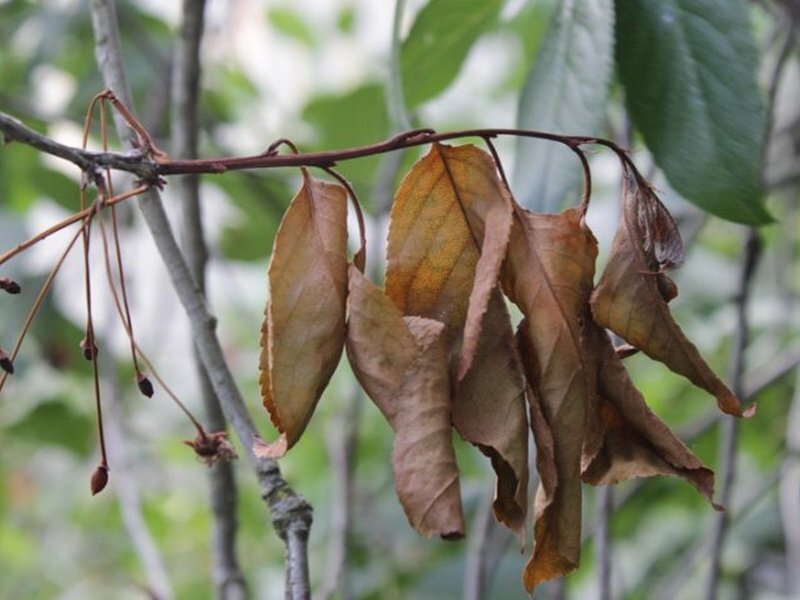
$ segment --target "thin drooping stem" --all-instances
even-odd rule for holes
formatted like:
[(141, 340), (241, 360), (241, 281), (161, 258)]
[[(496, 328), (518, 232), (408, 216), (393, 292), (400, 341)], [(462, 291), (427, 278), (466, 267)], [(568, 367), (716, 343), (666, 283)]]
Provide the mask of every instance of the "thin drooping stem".
[[(171, 104), (171, 143), (173, 155), (179, 158), (196, 158), (198, 154), (199, 120), (198, 116), (201, 73), (200, 51), (204, 27), (205, 0), (183, 0), (182, 21), (176, 43), (172, 75)], [(222, 600), (237, 600), (249, 597), (246, 582), (237, 556), (236, 545), (238, 527), (237, 508), (238, 491), (233, 464), (229, 461), (218, 461), (209, 467), (209, 498), (213, 517), (211, 547), (216, 597)], [(206, 269), (208, 261), (200, 203), (200, 182), (198, 174), (178, 177), (175, 183), (182, 210), (182, 247), (191, 273), (201, 293), (206, 295)], [(198, 352), (194, 347), (193, 356), (207, 425), (210, 431), (224, 431), (227, 426), (223, 412)]]
[[(276, 461), (255, 456), (252, 450), (252, 443), (257, 431), (227, 364), (215, 331), (215, 322), (181, 252), (166, 215), (158, 192), (150, 188), (137, 202), (165, 264), (174, 288), (191, 324), (195, 342), (207, 373), (227, 419), (234, 429), (255, 472), (260, 485), (262, 495), (271, 510), (274, 526), (286, 546), (286, 598), (301, 599), (310, 597), (308, 561), (308, 540), (312, 518), (312, 510), (308, 503), (293, 491), (282, 477)], [(97, 60), (106, 84), (127, 106), (131, 104), (120, 53), (117, 24), (114, 6), (112, 0), (91, 0), (92, 21), (95, 34)], [(129, 136), (129, 130), (124, 119), (116, 119), (118, 134), (128, 149), (135, 143)]]
[(147, 583), (147, 588), (155, 598), (166, 600), (174, 599), (174, 594), (163, 558), (145, 520), (140, 491), (128, 448), (128, 441), (118, 378), (113, 365), (106, 363), (103, 369), (103, 378), (107, 385), (107, 405), (106, 416), (108, 451), (117, 475), (115, 479), (116, 483), (114, 490), (118, 499), (121, 520), (142, 566), (142, 571)]
[[(52, 269), (39, 291), (32, 305), (27, 314), (19, 335), (12, 350), (9, 355), (9, 360), (13, 363), (17, 356), (23, 342), (42, 303), (49, 291), (66, 258), (74, 246), (81, 234), (81, 230), (77, 230), (73, 236), (65, 249)], [(4, 371), (0, 377), (0, 390), (2, 390), (8, 378), (9, 373)]]
[[(732, 391), (739, 397), (743, 396), (743, 388), (745, 365), (745, 351), (747, 346), (749, 329), (748, 308), (754, 273), (761, 253), (761, 244), (758, 232), (750, 227), (743, 257), (736, 300), (737, 321), (731, 358), (730, 378)], [(720, 442), (721, 480), (719, 503), (725, 506), (730, 504), (735, 477), (737, 459), (738, 419), (727, 416), (723, 418)], [(709, 575), (705, 591), (705, 599), (713, 600), (717, 597), (719, 584), (721, 559), (729, 523), (729, 515), (727, 511), (715, 513), (711, 542)]]

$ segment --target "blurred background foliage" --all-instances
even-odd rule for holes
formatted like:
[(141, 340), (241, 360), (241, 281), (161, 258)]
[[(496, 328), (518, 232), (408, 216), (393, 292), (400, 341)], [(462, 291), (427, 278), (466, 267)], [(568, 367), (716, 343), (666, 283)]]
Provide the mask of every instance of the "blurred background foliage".
[[(629, 77), (639, 69), (655, 78), (667, 70), (666, 55), (632, 66), (618, 56), (618, 79), (607, 56), (608, 79), (595, 86), (604, 96), (583, 126), (574, 90), (552, 103), (559, 90), (540, 83), (578, 78), (593, 65), (571, 61), (555, 31), (579, 32), (589, 14), (593, 26), (613, 28), (613, 3), (542, 0), (409, 1), (394, 32), (392, 4), (362, 0), (210, 0), (202, 55), (201, 144), (203, 156), (259, 153), (278, 137), (289, 137), (304, 150), (331, 149), (378, 141), (407, 124), (443, 129), (541, 123), (540, 111), (554, 110), (550, 128), (577, 134), (601, 133), (635, 148), (635, 160), (653, 179), (681, 225), (689, 249), (686, 264), (675, 276), (682, 292), (673, 305), (677, 318), (719, 373), (727, 372), (736, 325), (737, 284), (747, 228), (709, 215), (683, 199), (669, 183), (687, 193), (687, 181), (669, 173), (675, 167), (647, 151), (662, 129), (678, 129), (682, 114), (634, 103)], [(97, 456), (90, 370), (77, 349), (84, 320), (79, 260), (72, 255), (42, 309), (0, 400), (0, 596), (4, 598), (147, 598), (146, 552), (158, 552), (177, 598), (212, 598), (209, 538), (211, 527), (204, 467), (181, 442), (195, 433), (161, 391), (149, 400), (136, 393), (124, 335), (105, 294), (100, 257), (95, 257), (97, 329), (103, 345), (103, 397), (108, 413), (112, 482), (105, 494), (90, 498), (87, 482)], [(758, 415), (740, 427), (729, 531), (722, 557), (722, 597), (796, 598), (800, 511), (797, 470), (800, 447), (800, 351), (800, 211), (798, 206), (800, 121), (796, 2), (702, 2), (744, 28), (758, 85), (755, 105), (727, 106), (713, 89), (697, 112), (716, 122), (719, 148), (760, 162), (747, 164), (765, 185), (765, 206), (776, 222), (759, 230), (765, 251), (753, 283), (744, 388), (759, 405)], [(343, 361), (301, 443), (280, 463), (288, 480), (316, 508), (310, 543), (313, 586), (323, 596), (343, 504), (350, 512), (345, 578), (331, 598), (476, 598), (472, 582), (479, 563), (489, 572), (485, 598), (523, 597), (520, 574), (526, 555), (487, 519), (493, 484), (489, 467), (479, 454), (456, 439), (466, 513), (471, 523), (466, 541), (454, 544), (420, 539), (410, 530), (394, 495), (390, 469), (391, 435), (377, 410), (361, 397)], [(274, 171), (207, 176), (203, 181), (203, 209), (212, 254), (209, 297), (231, 365), (267, 440), (275, 436), (257, 397), (258, 332), (266, 296), (265, 271), (274, 234), (297, 180), (296, 172)], [(0, 108), (62, 142), (78, 145), (85, 106), (103, 86), (95, 65), (87, 0), (0, 0)], [(700, 597), (707, 576), (713, 512), (690, 487), (674, 479), (622, 483), (613, 490), (611, 563), (613, 597)], [(138, 215), (126, 205), (122, 235), (138, 342), (180, 397), (199, 412), (188, 328)], [(139, 117), (165, 148), (169, 147), (169, 78), (181, 3), (119, 1), (122, 46)], [(0, 151), (0, 239), (5, 250), (78, 207), (78, 174), (69, 166), (15, 143)], [(709, 397), (644, 357), (628, 358), (634, 378), (651, 405), (709, 465), (719, 469), (719, 416)], [(283, 587), (283, 548), (272, 529), (248, 465), (238, 463), (241, 563), (254, 598), (280, 598)], [(370, 215), (369, 263), (379, 279), (391, 192), (416, 152), (342, 163)], [(3, 272), (23, 284), (22, 296), (1, 298), (0, 346), (10, 348), (37, 290), (66, 242), (56, 235), (6, 266)], [(600, 152), (592, 155), (595, 183), (590, 222), (606, 254), (618, 217), (619, 172), (612, 157)], [(587, 598), (599, 596), (593, 538), (601, 493), (587, 488), (583, 563), (573, 576), (537, 591), (537, 596)], [(714, 115), (740, 110), (743, 130), (770, 129), (767, 146), (748, 147)], [(662, 17), (685, 18), (687, 1), (630, 3), (666, 7)], [(528, 150), (502, 139), (498, 145), (508, 164)], [(547, 199), (520, 199), (533, 208), (552, 207)], [(144, 527), (155, 543), (148, 551), (138, 536)], [(713, 210), (730, 209), (711, 189)], [(558, 197), (571, 201), (571, 174)], [(761, 201), (751, 189), (747, 201), (761, 214)], [(702, 177), (725, 179), (711, 163)], [(557, 123), (564, 110), (576, 120)], [(617, 15), (632, 18), (622, 2)], [(684, 160), (698, 160), (691, 148)]]

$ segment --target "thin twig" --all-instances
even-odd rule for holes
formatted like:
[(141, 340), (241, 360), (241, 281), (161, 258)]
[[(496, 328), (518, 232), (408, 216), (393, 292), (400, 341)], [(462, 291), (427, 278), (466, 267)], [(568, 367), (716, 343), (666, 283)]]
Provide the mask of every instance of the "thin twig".
[(611, 591), (612, 555), (612, 550), (610, 528), (610, 521), (613, 509), (613, 487), (609, 485), (603, 485), (597, 491), (597, 501), (598, 523), (595, 541), (598, 582), (598, 599), (603, 600), (609, 600), (613, 598)]
[[(747, 346), (749, 331), (748, 308), (753, 277), (761, 252), (761, 244), (757, 230), (750, 227), (744, 253), (736, 301), (737, 315), (737, 326), (733, 346), (730, 373), (731, 388), (740, 398), (744, 393), (743, 387), (745, 364), (745, 351)], [(724, 506), (730, 503), (735, 479), (738, 432), (738, 420), (733, 417), (725, 417), (722, 422), (722, 429), (720, 442), (721, 474), (721, 489), (718, 502)], [(709, 577), (705, 590), (705, 599), (714, 600), (718, 593), (722, 555), (730, 517), (726, 510), (715, 514), (711, 542)]]
[[(118, 127), (135, 132), (130, 148), (136, 150), (134, 155), (109, 152), (91, 152), (56, 144), (48, 138), (26, 127), (10, 115), (0, 112), (0, 130), (7, 138), (25, 143), (74, 163), (85, 171), (100, 167), (107, 167), (136, 174), (144, 181), (157, 183), (160, 176), (187, 174), (217, 174), (229, 171), (291, 167), (334, 167), (336, 163), (444, 141), (470, 137), (485, 139), (501, 136), (525, 137), (546, 140), (566, 146), (577, 154), (585, 174), (587, 163), (581, 147), (587, 145), (600, 145), (611, 149), (643, 181), (626, 151), (613, 141), (590, 136), (570, 136), (532, 130), (509, 128), (479, 128), (436, 133), (429, 129), (417, 129), (401, 132), (385, 140), (362, 146), (325, 151), (287, 154), (262, 153), (243, 157), (222, 157), (207, 159), (171, 160), (153, 145), (149, 135), (126, 107), (128, 103), (116, 101), (117, 96), (109, 93), (109, 98), (121, 112), (115, 114)], [(148, 155), (143, 157), (143, 151), (136, 146), (143, 146)]]
[[(138, 204), (146, 223), (150, 229), (178, 296), (189, 319), (197, 348), (227, 419), (237, 434), (256, 473), (263, 497), (270, 508), (275, 528), (286, 545), (286, 598), (301, 599), (310, 598), (308, 563), (308, 539), (312, 517), (311, 506), (291, 489), (282, 477), (277, 463), (273, 460), (256, 457), (252, 450), (252, 443), (257, 431), (226, 362), (215, 332), (215, 320), (208, 311), (203, 296), (190, 272), (173, 234), (157, 191), (152, 189), (141, 197)], [(109, 0), (92, 0), (91, 7), (93, 28), (95, 32), (97, 60), (106, 83), (126, 105), (131, 106), (130, 97), (121, 60), (114, 3)], [(116, 119), (118, 134), (130, 149), (134, 143), (128, 135), (127, 124), (123, 119)]]
[(462, 595), (462, 600), (481, 600), (488, 596), (493, 577), (501, 558), (515, 539), (509, 530), (498, 523), (493, 513), (494, 496), (495, 492), (493, 484), (478, 507), (474, 518), (468, 545)]
[(779, 494), (783, 530), (786, 549), (786, 571), (790, 595), (794, 597), (800, 597), (800, 571), (797, 567), (800, 563), (800, 520), (798, 516), (800, 512), (800, 371), (796, 378), (796, 384), (786, 426), (786, 449), (784, 461), (781, 470), (781, 476)]
[[(667, 569), (655, 584), (648, 583), (647, 597), (662, 600), (671, 600), (684, 597), (679, 592), (679, 587), (688, 581), (688, 574), (699, 564), (705, 564), (704, 557), (708, 550), (706, 539), (700, 539), (676, 556), (672, 567)], [(761, 484), (752, 486), (752, 490), (739, 504), (735, 509), (729, 507), (728, 527), (733, 527), (744, 519), (770, 492), (780, 482), (780, 469), (765, 477)]]
[[(200, 50), (204, 26), (205, 0), (184, 0), (182, 10), (182, 22), (176, 46), (172, 77), (171, 121), (172, 131), (172, 152), (178, 158), (195, 158), (198, 153), (200, 79), (201, 75)], [(237, 515), (237, 486), (233, 464), (229, 461), (219, 461), (209, 467), (209, 493), (213, 518), (212, 539), (213, 572), (217, 598), (228, 600), (248, 598), (248, 591), (236, 550), (238, 524)], [(205, 274), (208, 258), (200, 206), (199, 175), (187, 175), (177, 179), (176, 186), (182, 209), (182, 245), (189, 268), (201, 293), (206, 294)], [(195, 347), (193, 354), (207, 425), (211, 431), (224, 431), (227, 425), (221, 406)]]
[(106, 416), (108, 451), (117, 475), (115, 489), (119, 504), (121, 519), (132, 546), (141, 564), (143, 573), (147, 581), (147, 587), (158, 600), (171, 600), (174, 595), (167, 571), (161, 554), (148, 528), (143, 512), (140, 492), (128, 449), (119, 384), (114, 368), (107, 362), (102, 374), (107, 386), (107, 404)]

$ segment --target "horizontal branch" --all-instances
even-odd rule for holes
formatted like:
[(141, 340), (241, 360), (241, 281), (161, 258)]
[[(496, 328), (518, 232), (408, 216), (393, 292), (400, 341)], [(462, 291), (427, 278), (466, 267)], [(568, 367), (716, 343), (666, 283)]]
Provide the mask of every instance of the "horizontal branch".
[[(8, 140), (21, 142), (74, 163), (84, 171), (99, 167), (106, 167), (135, 174), (144, 181), (155, 182), (161, 176), (187, 174), (217, 174), (229, 171), (286, 167), (313, 167), (330, 168), (340, 162), (433, 143), (468, 137), (490, 139), (500, 136), (511, 136), (541, 139), (565, 145), (578, 155), (585, 172), (587, 167), (581, 146), (595, 144), (611, 148), (626, 164), (635, 169), (624, 150), (612, 141), (596, 137), (563, 135), (531, 130), (507, 128), (492, 128), (470, 129), (437, 133), (429, 129), (419, 129), (403, 132), (377, 143), (361, 146), (327, 151), (286, 154), (277, 154), (277, 148), (286, 140), (278, 140), (263, 153), (251, 156), (185, 160), (172, 160), (156, 149), (149, 139), (142, 140), (144, 147), (125, 153), (87, 151), (58, 143), (29, 128), (10, 115), (0, 112), (0, 130)], [(136, 130), (141, 136), (141, 125)]]
[(76, 165), (84, 172), (92, 172), (99, 168), (107, 167), (132, 173), (147, 181), (153, 180), (157, 177), (158, 166), (148, 158), (143, 150), (137, 149), (124, 153), (104, 152), (95, 152), (62, 144), (30, 128), (14, 117), (0, 111), (0, 130), (6, 143), (19, 142), (30, 146), (43, 152), (66, 160)]

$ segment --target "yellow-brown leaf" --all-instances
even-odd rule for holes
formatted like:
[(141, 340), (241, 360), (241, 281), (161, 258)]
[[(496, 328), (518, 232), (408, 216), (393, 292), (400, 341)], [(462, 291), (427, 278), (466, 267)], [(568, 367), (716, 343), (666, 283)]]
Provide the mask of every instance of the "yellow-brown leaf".
[(591, 300), (593, 318), (600, 326), (610, 329), (632, 345), (715, 396), (721, 411), (743, 417), (739, 399), (714, 373), (674, 320), (666, 302), (677, 293), (673, 283), (661, 270), (680, 263), (681, 255), (674, 222), (651, 190), (641, 188), (627, 173), (623, 201), (623, 215), (612, 245), (611, 256)]
[(506, 293), (525, 315), (521, 333), (524, 366), (542, 417), (552, 436), (556, 481), (550, 489), (540, 486), (535, 505), (535, 544), (533, 556), (526, 566), (523, 578), (526, 589), (530, 590), (543, 581), (566, 574), (577, 566), (580, 552), (581, 510), (581, 449), (585, 432), (586, 405), (595, 389), (595, 361), (585, 343), (585, 324), (588, 318), (588, 305), (598, 244), (584, 222), (581, 209), (569, 209), (557, 215), (538, 215), (517, 209), (517, 217), (513, 225), (503, 283)]
[(286, 450), (294, 445), (304, 430), (324, 389), (338, 364), (345, 338), (345, 302), (347, 290), (346, 206), (347, 192), (343, 187), (316, 180), (303, 173), (303, 185), (287, 209), (276, 236), (268, 273), (270, 293), (261, 335), (260, 380), (262, 400), (275, 426), (285, 437)]
[[(472, 145), (453, 147), (437, 144), (406, 175), (397, 193), (391, 216), (387, 257), (386, 293), (404, 314), (421, 316), (442, 321), (447, 328), (444, 334), (455, 360), (460, 349), (460, 359), (453, 366), (458, 383), (452, 423), (463, 438), (479, 447), (491, 460), (498, 477), (495, 516), (522, 537), (526, 509), (527, 441), (523, 378), (514, 354), (512, 329), (497, 283), (508, 241), (511, 223), (511, 201), (490, 156)], [(483, 327), (484, 318), (493, 321), (489, 327)], [(494, 305), (493, 314), (486, 313), (490, 305)]]
[(445, 326), (439, 321), (419, 317), (404, 317), (379, 288), (367, 280), (357, 268), (351, 266), (348, 311), (347, 353), (355, 374), (362, 386), (386, 417), (396, 434), (392, 457), (393, 470), (398, 497), (411, 525), (424, 536), (439, 535), (448, 539), (461, 537), (465, 531), (457, 468), (450, 430), (451, 406), (447, 351), (442, 335)]

